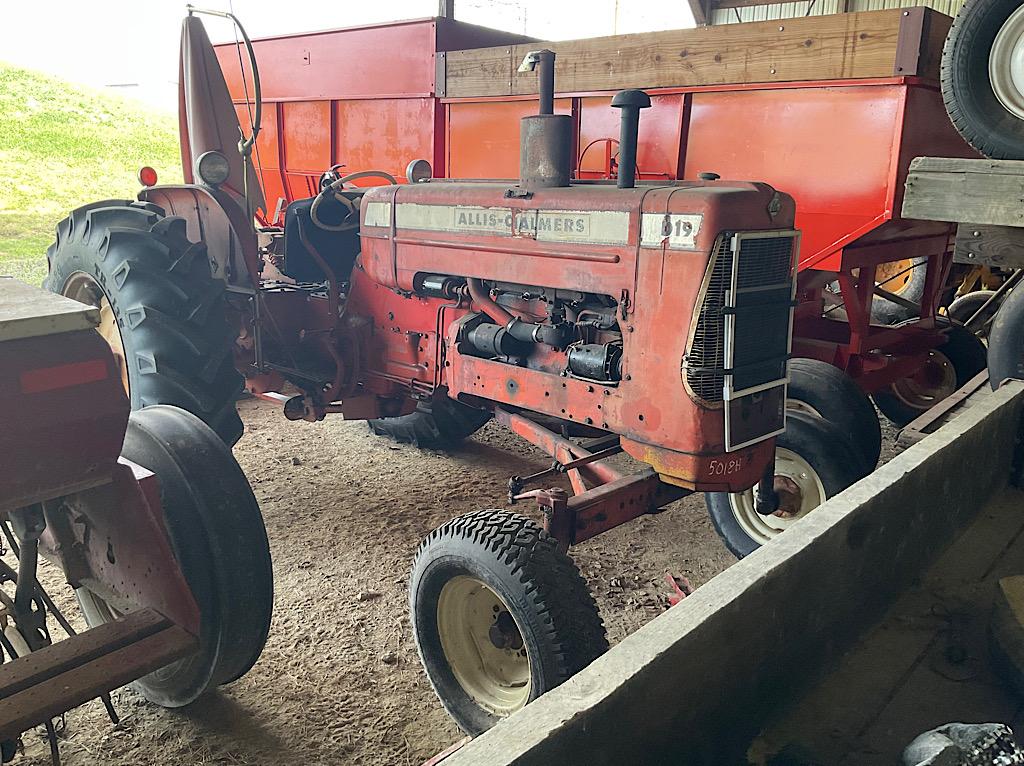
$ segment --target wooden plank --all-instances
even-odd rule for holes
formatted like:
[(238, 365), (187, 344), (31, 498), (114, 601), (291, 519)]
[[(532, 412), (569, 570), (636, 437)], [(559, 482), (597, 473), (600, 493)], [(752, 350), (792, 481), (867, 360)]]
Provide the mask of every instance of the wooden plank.
[(0, 276), (0, 341), (21, 339), (94, 328), (98, 324), (99, 314), (97, 309), (9, 277)]
[[(446, 54), (445, 91), (447, 97), (460, 97), (464, 95), (483, 96), (494, 96), (509, 95), (512, 90), (512, 75), (519, 62), (513, 67), (512, 58), (512, 48), (508, 46), (501, 47), (458, 51), (451, 51)], [(536, 43), (538, 49), (544, 47), (544, 43)]]
[(58, 642), (26, 656), (0, 665), (0, 699), (4, 699), (110, 652), (170, 627), (171, 621), (153, 609), (143, 609), (111, 622), (92, 628), (69, 639)]
[[(561, 93), (605, 91), (626, 88), (680, 87), (740, 83), (890, 77), (899, 74), (938, 78), (937, 60), (931, 48), (934, 36), (949, 25), (949, 19), (926, 8), (915, 27), (901, 36), (901, 29), (915, 17), (903, 9), (884, 10), (606, 37), (582, 40), (528, 43), (507, 47), (463, 51), (449, 56), (446, 90), (448, 97), (465, 97), (536, 94), (537, 76), (515, 74), (515, 68), (528, 51), (547, 46), (556, 52), (556, 90)], [(907, 51), (909, 47), (917, 64), (898, 72), (898, 50)]]
[[(160, 631), (54, 676), (10, 696), (0, 699), (0, 739), (12, 738), (27, 730), (104, 693), (120, 687), (183, 657), (196, 650), (196, 638), (174, 624)], [(69, 643), (87, 634), (82, 634), (61, 643)]]
[(1024, 228), (1017, 227), (992, 226), (976, 224), (959, 224), (957, 233), (954, 258), (955, 262), (1011, 269), (1024, 268)]
[(1024, 226), (1024, 162), (922, 157), (912, 161), (906, 185), (902, 214), (904, 218), (1006, 226)]

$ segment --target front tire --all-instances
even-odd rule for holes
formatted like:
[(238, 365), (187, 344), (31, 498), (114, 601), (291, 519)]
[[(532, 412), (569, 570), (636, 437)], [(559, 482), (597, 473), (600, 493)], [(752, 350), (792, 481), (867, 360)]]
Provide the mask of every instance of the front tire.
[(461, 728), (471, 735), (479, 734), (584, 668), (608, 648), (604, 627), (593, 599), (579, 571), (567, 555), (558, 550), (556, 541), (530, 519), (504, 511), (484, 510), (457, 517), (432, 532), (419, 546), (410, 575), (410, 607), (415, 640), (428, 679), (447, 711)]
[(818, 360), (795, 357), (789, 364), (790, 381), (787, 390), (787, 407), (819, 417), (835, 425), (852, 439), (870, 470), (877, 466), (881, 451), (881, 430), (878, 416), (870, 400), (850, 376), (832, 365)]
[(164, 216), (162, 209), (149, 203), (109, 200), (78, 208), (58, 225), (56, 242), (48, 249), (49, 273), (43, 286), (52, 291), (100, 308), (102, 333), (118, 360), (133, 410), (156, 404), (170, 404), (194, 413), (218, 433), (227, 445), (234, 445), (244, 430), (234, 404), (244, 383), (233, 364), (232, 337), (225, 316), (224, 284), (212, 277), (204, 245), (188, 240), (184, 218)]
[[(121, 455), (155, 473), (158, 479), (164, 520), (171, 546), (200, 611), (199, 649), (196, 653), (135, 681), (134, 687), (154, 704), (172, 708), (186, 706), (210, 689), (237, 679), (252, 667), (263, 650), (269, 631), (273, 602), (273, 577), (269, 546), (262, 515), (245, 476), (223, 441), (198, 418), (178, 408), (157, 405), (131, 414)], [(90, 590), (81, 587), (75, 592), (89, 628), (111, 621), (120, 614)]]
[(776, 490), (785, 490), (784, 508), (769, 517), (758, 514), (754, 507), (754, 488), (738, 493), (706, 493), (705, 498), (712, 523), (728, 549), (738, 558), (743, 558), (776, 537), (827, 500), (850, 486), (868, 473), (860, 453), (847, 434), (821, 418), (800, 412), (788, 412), (786, 431), (776, 438)]
[(1024, 9), (1018, 0), (968, 0), (958, 13), (947, 37), (943, 51), (941, 73), (942, 94), (950, 118), (964, 139), (985, 156), (997, 159), (1024, 159), (1024, 83), (1014, 64), (1024, 51)]

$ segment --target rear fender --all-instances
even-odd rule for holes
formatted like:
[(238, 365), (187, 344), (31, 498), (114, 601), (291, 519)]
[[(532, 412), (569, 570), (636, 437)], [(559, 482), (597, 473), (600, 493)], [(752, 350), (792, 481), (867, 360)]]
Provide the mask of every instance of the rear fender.
[(139, 199), (159, 206), (169, 215), (180, 216), (186, 220), (188, 237), (193, 241), (205, 243), (213, 276), (223, 280), (231, 287), (254, 290), (259, 283), (260, 261), (256, 234), (252, 220), (245, 213), (241, 202), (224, 190), (202, 185), (185, 184), (149, 187), (139, 193)]

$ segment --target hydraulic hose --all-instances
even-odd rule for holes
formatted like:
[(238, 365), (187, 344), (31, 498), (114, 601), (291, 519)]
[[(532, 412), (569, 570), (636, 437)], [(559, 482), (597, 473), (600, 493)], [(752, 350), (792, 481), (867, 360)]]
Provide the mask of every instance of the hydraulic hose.
[(469, 293), (474, 303), (478, 304), (487, 315), (496, 323), (504, 327), (514, 322), (516, 318), (509, 312), (497, 304), (489, 295), (489, 291), (480, 279), (467, 279)]

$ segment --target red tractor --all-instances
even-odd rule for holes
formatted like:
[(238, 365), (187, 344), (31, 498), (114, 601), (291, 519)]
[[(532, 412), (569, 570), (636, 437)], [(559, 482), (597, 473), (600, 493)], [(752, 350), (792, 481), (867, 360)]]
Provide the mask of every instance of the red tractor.
[[(880, 455), (878, 419), (864, 394), (838, 368), (811, 360), (790, 361), (798, 242), (792, 198), (766, 184), (707, 176), (691, 181), (635, 183), (635, 154), (641, 112), (651, 101), (642, 90), (621, 91), (611, 103), (622, 111), (618, 181), (570, 182), (571, 126), (567, 116), (553, 114), (554, 53), (533, 51), (521, 69), (539, 69), (540, 113), (521, 120), (520, 180), (511, 182), (433, 180), (424, 160), (409, 164), (409, 184), (353, 187), (350, 181), (372, 174), (325, 169), (318, 195), (289, 204), (282, 229), (255, 230), (252, 212), (263, 204), (249, 158), (261, 120), (257, 63), (251, 131), (241, 132), (218, 62), (199, 19), (190, 13), (183, 31), (181, 119), (187, 185), (145, 187), (137, 201), (104, 201), (80, 208), (61, 224), (49, 254), (48, 288), (98, 307), (133, 407), (170, 403), (199, 415), (230, 445), (242, 431), (233, 403), (242, 389), (281, 403), (287, 419), (316, 421), (332, 414), (369, 421), (376, 432), (426, 447), (439, 447), (470, 435), (492, 417), (552, 456), (550, 469), (509, 481), (509, 503), (533, 501), (545, 523), (503, 511), (483, 511), (455, 519), (427, 536), (416, 556), (410, 586), (413, 625), (424, 666), (442, 701), (463, 728), (477, 733), (580, 670), (607, 647), (603, 624), (567, 548), (694, 492), (705, 492), (713, 521), (729, 548), (742, 557), (872, 470)], [(634, 471), (622, 471), (619, 453), (633, 457)]]

